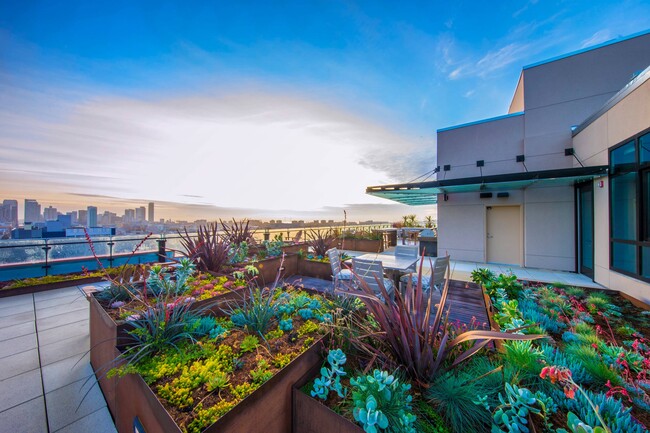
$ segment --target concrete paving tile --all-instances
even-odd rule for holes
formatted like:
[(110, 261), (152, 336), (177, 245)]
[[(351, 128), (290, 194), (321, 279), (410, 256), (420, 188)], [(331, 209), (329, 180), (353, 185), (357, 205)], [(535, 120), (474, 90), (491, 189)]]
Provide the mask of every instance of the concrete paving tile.
[(33, 311), (29, 311), (6, 316), (0, 317), (0, 328), (7, 326), (34, 321), (35, 315)]
[[(50, 431), (54, 432), (63, 428), (106, 406), (104, 398), (99, 387), (96, 383), (90, 382), (84, 385), (83, 382), (76, 382), (45, 394)], [(93, 429), (87, 431), (95, 431), (94, 427)]]
[(29, 334), (11, 339), (0, 341), (0, 359), (9, 356), (32, 349), (37, 348), (37, 342), (36, 333), (31, 333), (33, 334)]
[[(51, 363), (42, 367), (43, 386), (46, 394), (51, 392), (57, 389), (71, 384), (75, 382), (79, 382), (79, 387), (90, 377), (94, 375), (93, 371), (88, 359), (88, 356), (74, 355), (59, 361)], [(94, 380), (94, 376), (89, 382), (90, 383)]]
[(88, 334), (83, 334), (40, 347), (40, 353), (41, 363), (43, 366), (77, 355), (80, 357), (89, 350), (90, 340)]
[(34, 293), (34, 298), (36, 302), (58, 298), (68, 296), (75, 295), (82, 295), (82, 294), (76, 285), (71, 285), (70, 287)]
[(34, 307), (33, 303), (28, 303), (24, 304), (20, 304), (12, 306), (8, 306), (0, 309), (0, 317), (12, 316), (21, 313), (30, 312), (34, 312)]
[(33, 399), (42, 395), (42, 387), (40, 370), (36, 369), (21, 374), (16, 376), (0, 381), (0, 412), (4, 411), (18, 405)]
[(74, 311), (85, 311), (89, 312), (89, 305), (87, 301), (83, 300), (82, 302), (75, 301), (71, 303), (64, 304), (52, 306), (45, 308), (36, 310), (35, 315), (37, 319), (41, 319), (67, 313)]
[(3, 308), (13, 306), (31, 304), (33, 303), (33, 298), (32, 294), (25, 294), (23, 295), (11, 296), (3, 298), (0, 298), (0, 308)]
[(52, 433), (84, 433), (88, 432), (99, 433), (116, 433), (116, 429), (107, 406), (100, 409)]
[(71, 311), (60, 314), (42, 318), (38, 318), (36, 322), (38, 331), (43, 331), (52, 328), (76, 322), (82, 320), (89, 320), (89, 309), (86, 304), (85, 308)]
[(42, 310), (59, 307), (66, 306), (72, 306), (76, 304), (81, 304), (85, 302), (87, 306), (87, 301), (82, 294), (72, 294), (72, 295), (50, 299), (43, 300), (39, 301), (35, 301), (35, 307), (37, 311)]
[(47, 432), (44, 397), (40, 396), (7, 410), (0, 412), (0, 425), (5, 432), (18, 433), (26, 433)]
[(2, 341), (30, 334), (35, 333), (35, 322), (27, 322), (25, 323), (21, 323), (14, 325), (4, 327), (0, 329), (0, 341)]
[(0, 364), (2, 367), (0, 370), (0, 380), (2, 380), (39, 368), (39, 361), (38, 350), (37, 348), (22, 352), (3, 358), (2, 359)]
[(89, 331), (89, 320), (84, 320), (72, 323), (45, 330), (38, 333), (39, 339), (39, 344), (42, 346), (50, 344), (70, 338), (75, 336), (87, 334)]

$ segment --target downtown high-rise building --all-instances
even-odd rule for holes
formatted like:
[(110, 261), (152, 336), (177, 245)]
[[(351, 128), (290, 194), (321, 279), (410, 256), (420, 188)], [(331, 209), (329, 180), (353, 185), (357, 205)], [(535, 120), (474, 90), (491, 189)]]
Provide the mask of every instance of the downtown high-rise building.
[(154, 202), (149, 202), (148, 205), (148, 222), (153, 223), (154, 223)]
[(134, 222), (135, 218), (135, 210), (133, 209), (125, 209), (124, 218), (124, 222), (129, 223), (130, 223)]
[(32, 199), (25, 199), (24, 216), (24, 220), (25, 224), (29, 223), (33, 223), (41, 221), (42, 217), (41, 216), (41, 206), (36, 200)]
[(8, 224), (15, 228), (19, 227), (18, 226), (18, 204), (17, 200), (5, 199), (0, 206), (0, 223)]
[(139, 222), (145, 221), (146, 219), (146, 208), (143, 206), (142, 206), (135, 209), (135, 220)]
[(97, 213), (97, 207), (95, 206), (88, 206), (87, 209), (87, 227), (96, 227), (98, 226)]
[(82, 210), (78, 210), (77, 221), (78, 224), (82, 226), (87, 226), (87, 217), (88, 211), (85, 209), (80, 209)]
[(43, 210), (43, 214), (45, 221), (56, 221), (58, 216), (58, 210), (50, 205), (50, 206), (44, 209)]

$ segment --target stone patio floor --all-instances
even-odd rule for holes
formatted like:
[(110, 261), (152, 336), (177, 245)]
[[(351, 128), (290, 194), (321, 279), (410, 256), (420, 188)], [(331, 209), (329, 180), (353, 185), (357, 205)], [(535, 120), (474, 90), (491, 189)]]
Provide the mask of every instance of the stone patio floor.
[[(72, 286), (67, 288), (0, 299), (0, 398), (0, 432), (23, 433), (71, 433), (82, 432), (107, 433), (116, 431), (102, 394), (96, 383), (87, 353), (89, 349), (89, 308), (80, 286)], [(585, 287), (603, 288), (584, 275), (567, 272), (458, 261), (451, 261), (452, 280), (470, 281), (471, 272), (478, 267), (488, 267), (496, 273), (513, 272), (521, 279), (544, 282), (556, 282)], [(425, 261), (424, 274), (430, 273), (428, 261)], [(349, 252), (354, 256), (361, 253)]]
[(116, 432), (114, 425), (103, 396), (95, 381), (87, 352), (89, 348), (89, 305), (79, 287), (74, 286), (66, 288), (0, 299), (0, 398), (0, 431), (15, 433), (65, 433), (88, 432), (101, 433)]

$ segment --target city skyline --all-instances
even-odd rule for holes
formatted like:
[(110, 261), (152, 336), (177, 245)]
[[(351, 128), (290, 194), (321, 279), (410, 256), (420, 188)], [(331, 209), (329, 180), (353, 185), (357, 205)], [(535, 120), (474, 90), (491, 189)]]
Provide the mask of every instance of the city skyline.
[(7, 4), (0, 19), (0, 152), (0, 198), (33, 198), (46, 205), (69, 211), (91, 204), (114, 212), (156, 203), (158, 218), (183, 220), (229, 218), (341, 219), (344, 209), (352, 220), (381, 219), (394, 220), (411, 213), (436, 216), (436, 207), (412, 208), (365, 195), (365, 186), (406, 182), (432, 170), (436, 165), (435, 130), (506, 113), (522, 66), (650, 28), (650, 5), (641, 1), (606, 2), (508, 1), (495, 4), (418, 2), (409, 4), (332, 2), (309, 5), (274, 6), (219, 3), (158, 8), (155, 4), (65, 2), (57, 5)]

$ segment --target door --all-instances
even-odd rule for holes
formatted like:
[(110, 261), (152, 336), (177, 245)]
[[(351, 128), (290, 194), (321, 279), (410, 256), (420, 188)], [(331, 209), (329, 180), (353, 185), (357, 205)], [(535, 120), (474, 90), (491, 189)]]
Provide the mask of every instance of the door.
[(578, 271), (583, 274), (588, 276), (593, 279), (594, 275), (594, 228), (593, 181), (576, 186), (577, 216)]
[(487, 231), (486, 248), (487, 262), (521, 266), (521, 250), (522, 246), (521, 237), (521, 227), (520, 206), (492, 206), (486, 208), (487, 216)]

